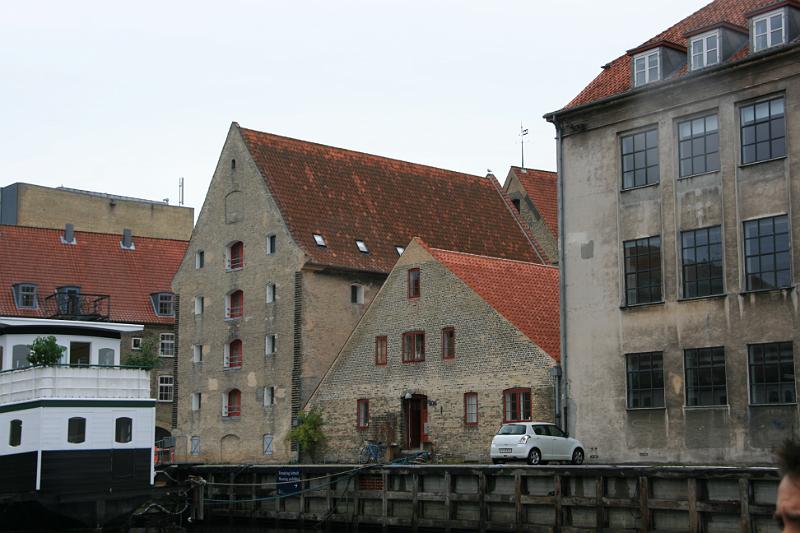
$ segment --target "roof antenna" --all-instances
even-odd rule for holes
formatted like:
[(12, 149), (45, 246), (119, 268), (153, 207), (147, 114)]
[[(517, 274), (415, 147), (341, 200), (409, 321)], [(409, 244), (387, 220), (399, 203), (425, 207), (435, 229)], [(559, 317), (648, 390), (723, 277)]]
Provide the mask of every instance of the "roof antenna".
[(178, 204), (181, 206), (185, 205), (184, 204), (184, 178), (180, 176), (179, 181), (179, 200)]
[(524, 144), (527, 142), (523, 139), (528, 133), (528, 129), (523, 127), (522, 121), (520, 124), (520, 131), (519, 135), (521, 140), (520, 139), (521, 149), (521, 168), (525, 169), (524, 160)]

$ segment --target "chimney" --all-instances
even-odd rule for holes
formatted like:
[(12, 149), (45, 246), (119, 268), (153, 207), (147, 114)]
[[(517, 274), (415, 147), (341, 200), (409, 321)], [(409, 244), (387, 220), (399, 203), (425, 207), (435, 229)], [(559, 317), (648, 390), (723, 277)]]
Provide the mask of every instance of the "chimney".
[(134, 250), (135, 246), (132, 240), (132, 233), (130, 229), (126, 228), (123, 231), (123, 239), (120, 244), (123, 249)]
[(76, 241), (74, 234), (74, 226), (70, 223), (66, 223), (65, 228), (64, 234), (61, 238), (61, 242), (64, 244), (75, 245)]

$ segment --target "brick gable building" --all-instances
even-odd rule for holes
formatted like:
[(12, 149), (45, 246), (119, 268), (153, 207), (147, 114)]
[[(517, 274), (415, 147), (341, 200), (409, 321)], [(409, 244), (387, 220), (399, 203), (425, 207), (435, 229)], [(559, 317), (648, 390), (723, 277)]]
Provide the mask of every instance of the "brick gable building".
[(329, 443), (326, 458), (338, 461), (355, 461), (361, 442), (367, 438), (395, 444), (406, 450), (426, 448), (458, 460), (488, 460), (490, 440), (504, 421), (554, 420), (554, 387), (549, 373), (559, 358), (558, 269), (549, 266), (430, 248), (416, 238), (406, 249), (307, 404), (322, 410)]
[(549, 262), (554, 264), (558, 262), (558, 216), (557, 193), (557, 176), (555, 172), (511, 166), (504, 185), (504, 190), (511, 200), (523, 219), (528, 225), (536, 240), (541, 246)]
[(289, 461), (294, 455), (285, 438), (295, 417), (312, 392), (411, 238), (417, 234), (433, 245), (529, 262), (542, 262), (543, 255), (494, 178), (474, 176), (245, 129), (234, 123), (229, 131), (186, 256), (174, 280), (174, 289), (181, 296), (179, 366), (182, 395), (179, 404), (179, 457), (206, 461)]
[[(187, 241), (131, 236), (128, 247), (122, 234), (98, 233), (0, 225), (0, 312), (0, 316), (45, 319), (62, 319), (67, 329), (70, 320), (128, 323), (144, 325), (144, 331), (121, 335), (120, 354), (113, 354), (123, 365), (130, 355), (136, 354), (143, 338), (154, 336), (161, 357), (160, 364), (151, 373), (151, 393), (158, 400), (156, 413), (157, 438), (169, 435), (175, 424), (174, 413), (175, 387), (174, 375), (175, 357), (175, 306), (170, 284), (187, 247)], [(78, 344), (66, 347), (65, 362), (71, 364), (106, 364), (97, 357), (97, 348)], [(25, 364), (25, 354), (5, 353), (0, 352), (0, 358), (13, 367)]]

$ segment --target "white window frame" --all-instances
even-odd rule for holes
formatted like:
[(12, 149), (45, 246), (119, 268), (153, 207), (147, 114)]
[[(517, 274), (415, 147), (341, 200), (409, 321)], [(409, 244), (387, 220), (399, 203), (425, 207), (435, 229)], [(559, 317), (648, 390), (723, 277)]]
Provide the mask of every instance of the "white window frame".
[[(159, 356), (162, 357), (170, 357), (170, 358), (175, 356), (175, 333), (161, 333), (159, 339)], [(171, 353), (166, 353), (165, 348), (167, 346), (171, 346)]]
[(197, 315), (202, 315), (204, 311), (204, 297), (202, 296), (195, 296), (194, 301), (194, 314)]
[(313, 234), (313, 237), (317, 246), (321, 247), (325, 247), (327, 246), (326, 242), (324, 238), (321, 234)]
[(200, 269), (204, 268), (204, 250), (197, 250), (195, 253), (195, 269)]
[(269, 234), (266, 238), (266, 255), (273, 255), (276, 253), (277, 245), (277, 238), (275, 234)]
[[(175, 316), (175, 297), (174, 293), (168, 292), (162, 292), (154, 294), (153, 305), (155, 314), (159, 316)], [(162, 304), (167, 307), (167, 312), (162, 312)]]
[[(352, 304), (359, 305), (363, 305), (364, 301), (364, 289), (363, 285), (357, 284), (351, 284), (351, 297), (350, 299)], [(355, 287), (356, 295), (355, 301), (353, 301), (353, 291)]]
[[(170, 375), (160, 375), (158, 378), (158, 402), (164, 402), (168, 403), (173, 401), (174, 397), (174, 376)], [(168, 395), (168, 398), (163, 397)]]
[[(786, 42), (786, 18), (784, 10), (778, 10), (769, 12), (753, 18), (752, 24), (753, 38), (753, 51), (757, 52), (781, 45)], [(781, 42), (772, 42), (772, 35), (778, 28), (772, 28), (772, 21), (774, 16), (780, 16)], [(758, 47), (758, 37), (763, 34), (757, 33), (757, 24), (762, 21), (765, 22), (765, 34), (767, 43), (765, 47), (761, 48)]]
[(274, 438), (272, 434), (264, 434), (263, 439), (263, 454), (266, 456), (272, 456), (274, 452), (273, 446)]
[[(19, 283), (14, 288), (15, 303), (17, 308), (22, 309), (36, 309), (38, 306), (38, 288), (36, 284), (30, 283)], [(32, 297), (32, 305), (23, 305), (23, 298), (26, 294)], [(32, 289), (28, 292), (23, 293), (23, 289)]]
[(263, 405), (266, 407), (275, 405), (275, 386), (265, 386), (264, 388)]
[[(713, 30), (694, 37), (690, 41), (690, 50), (689, 48), (690, 58), (691, 70), (697, 70), (718, 64), (720, 61), (720, 30)], [(712, 37), (716, 38), (716, 48), (709, 48), (709, 41)], [(713, 61), (709, 62), (708, 53), (713, 50), (715, 55)], [(695, 57), (699, 57), (700, 61), (696, 62)]]
[(202, 406), (202, 393), (198, 392), (191, 393), (191, 409), (193, 412), (197, 412), (201, 410)]
[(357, 247), (358, 251), (365, 254), (369, 253), (369, 250), (364, 240), (357, 239), (355, 242)]
[[(658, 49), (648, 51), (638, 54), (633, 57), (633, 70), (634, 86), (639, 87), (661, 80), (660, 50)], [(644, 74), (644, 81), (639, 84), (638, 77), (638, 73), (640, 72), (639, 65), (640, 59), (645, 67), (641, 70)], [(650, 73), (652, 68), (650, 59), (654, 56), (656, 59), (655, 65), (656, 73), (652, 78)]]
[(265, 356), (271, 356), (275, 355), (276, 351), (277, 343), (277, 334), (270, 334), (265, 337)]
[(191, 436), (190, 441), (190, 455), (200, 455), (201, 451), (200, 444), (201, 446), (201, 440), (199, 436)]
[(203, 363), (203, 344), (192, 344), (192, 363)]
[(132, 337), (131, 340), (131, 350), (136, 351), (141, 351), (142, 337)]
[(266, 287), (266, 303), (269, 304), (274, 303), (276, 299), (276, 283), (268, 283)]

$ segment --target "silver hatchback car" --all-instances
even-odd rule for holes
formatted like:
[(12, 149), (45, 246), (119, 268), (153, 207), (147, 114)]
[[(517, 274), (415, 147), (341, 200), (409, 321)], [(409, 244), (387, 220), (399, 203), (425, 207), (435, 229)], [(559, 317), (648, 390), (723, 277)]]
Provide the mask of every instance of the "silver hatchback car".
[(581, 442), (569, 436), (554, 424), (543, 422), (518, 422), (504, 424), (492, 440), (490, 454), (493, 463), (497, 464), (510, 460), (527, 460), (528, 464), (535, 465), (542, 464), (548, 461), (569, 461), (573, 464), (579, 465), (584, 462), (585, 455), (584, 448)]

